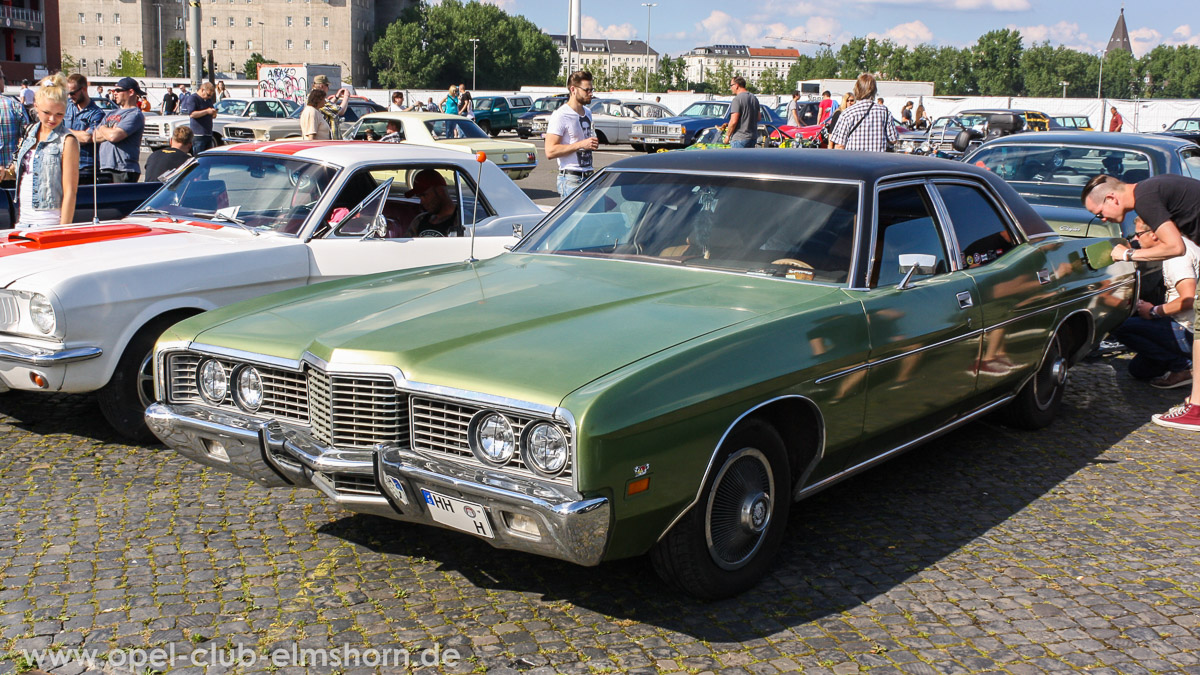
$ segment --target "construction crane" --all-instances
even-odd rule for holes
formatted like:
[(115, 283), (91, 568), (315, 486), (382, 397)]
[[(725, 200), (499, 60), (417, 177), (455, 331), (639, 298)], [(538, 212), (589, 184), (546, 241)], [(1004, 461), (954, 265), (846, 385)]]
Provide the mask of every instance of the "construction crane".
[(781, 36), (771, 36), (766, 39), (776, 40), (780, 40), (804, 43), (819, 45), (824, 46), (832, 49), (833, 43), (826, 41), (814, 40), (802, 38), (793, 38)]

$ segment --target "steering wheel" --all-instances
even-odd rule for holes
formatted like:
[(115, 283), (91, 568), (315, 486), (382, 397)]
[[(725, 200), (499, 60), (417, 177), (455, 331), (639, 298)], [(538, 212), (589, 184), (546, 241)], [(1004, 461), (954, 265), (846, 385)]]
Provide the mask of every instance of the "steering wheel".
[(289, 181), (291, 185), (299, 189), (304, 190), (310, 189), (313, 183), (313, 179), (312, 176), (302, 169), (298, 169), (288, 174)]
[(444, 237), (445, 235), (441, 232), (437, 230), (431, 229), (421, 230), (417, 235), (417, 237)]

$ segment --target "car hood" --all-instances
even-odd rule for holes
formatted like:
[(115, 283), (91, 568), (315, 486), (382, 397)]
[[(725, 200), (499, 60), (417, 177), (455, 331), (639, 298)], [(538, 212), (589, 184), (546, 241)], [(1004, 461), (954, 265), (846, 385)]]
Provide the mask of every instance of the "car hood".
[(782, 309), (837, 293), (837, 288), (677, 267), (561, 256), (508, 253), (473, 265), (459, 264), (336, 282), (232, 305), (179, 325), (177, 337), (199, 343), (297, 361), (307, 352), (336, 366), (386, 365), (399, 367), (408, 380), (511, 398), (546, 405), (558, 405), (566, 395), (593, 380), (640, 359), (705, 334)]
[(290, 124), (299, 128), (301, 122), (297, 119), (285, 118), (256, 119), (246, 118), (235, 118), (230, 121), (230, 126), (234, 126), (239, 128), (258, 129), (268, 129), (283, 125)]
[(439, 147), (446, 147), (467, 152), (476, 152), (483, 151), (488, 154), (488, 158), (494, 161), (493, 154), (497, 157), (504, 153), (521, 153), (521, 161), (525, 161), (525, 154), (536, 150), (532, 144), (512, 141), (493, 140), (478, 138), (468, 138), (464, 139), (454, 139), (440, 140), (435, 143)]
[(207, 223), (183, 224), (172, 223), (165, 219), (145, 219), (133, 218), (122, 221), (44, 230), (12, 231), (0, 238), (0, 287), (6, 288), (19, 281), (26, 287), (35, 279), (39, 288), (50, 288), (62, 279), (114, 269), (152, 264), (167, 264), (174, 260), (188, 259), (232, 250), (243, 244), (250, 235), (240, 230)]

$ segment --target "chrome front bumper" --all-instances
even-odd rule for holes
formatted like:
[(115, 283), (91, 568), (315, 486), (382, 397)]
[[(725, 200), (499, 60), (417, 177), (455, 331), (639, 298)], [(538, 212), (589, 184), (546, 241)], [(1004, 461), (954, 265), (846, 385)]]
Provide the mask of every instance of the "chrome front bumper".
[[(422, 497), (421, 488), (484, 507), (493, 536), (484, 540), (498, 548), (514, 549), (585, 565), (599, 564), (606, 548), (611, 516), (611, 501), (605, 497), (586, 499), (564, 487), (459, 464), (390, 445), (372, 450), (340, 450), (323, 446), (302, 430), (196, 405), (152, 403), (145, 416), (149, 428), (167, 445), (192, 461), (253, 480), (264, 487), (292, 486), (316, 488), (347, 510), (442, 527), (447, 527), (435, 521)], [(530, 532), (531, 521), (538, 532)]]
[(0, 343), (0, 362), (11, 362), (34, 367), (45, 367), (85, 360), (96, 358), (102, 355), (103, 351), (100, 347), (83, 347), (55, 350), (15, 343)]

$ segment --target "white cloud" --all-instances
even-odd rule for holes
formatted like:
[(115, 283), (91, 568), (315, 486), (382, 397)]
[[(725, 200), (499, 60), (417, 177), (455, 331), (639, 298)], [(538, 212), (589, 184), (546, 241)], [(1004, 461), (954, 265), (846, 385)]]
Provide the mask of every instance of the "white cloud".
[(1080, 31), (1078, 23), (1064, 21), (1051, 25), (1042, 24), (1029, 26), (1017, 26), (1010, 24), (1006, 28), (1019, 31), (1027, 48), (1048, 41), (1054, 46), (1063, 45), (1071, 49), (1083, 52), (1093, 52), (1102, 49), (1104, 45), (1099, 45), (1089, 38), (1088, 34)]
[(1176, 27), (1172, 33), (1177, 39), (1186, 40), (1192, 36), (1190, 25), (1186, 24)]
[(510, 12), (515, 9), (515, 0), (481, 0), (479, 1), (485, 4), (492, 4), (508, 12)]
[(840, 30), (840, 24), (832, 17), (816, 16), (810, 17), (804, 23), (796, 25), (781, 22), (745, 21), (717, 9), (696, 25), (697, 31), (692, 37), (706, 44), (743, 44), (754, 47), (770, 45), (782, 48), (792, 47), (809, 52), (818, 45), (805, 43), (797, 40), (815, 40), (837, 42), (830, 38)]
[[(1150, 28), (1138, 28), (1133, 30), (1129, 31), (1130, 42), (1134, 55), (1139, 57), (1150, 51), (1156, 46), (1164, 42), (1162, 34), (1158, 31)], [(1180, 44), (1174, 41), (1169, 41), (1174, 44)]]
[(637, 29), (631, 23), (613, 24), (603, 27), (594, 17), (583, 15), (581, 23), (582, 38), (605, 38), (619, 40), (630, 40), (638, 37)]
[(939, 9), (958, 11), (979, 11), (984, 10), (1010, 12), (1026, 11), (1032, 8), (1031, 0), (854, 0), (857, 4), (872, 5), (916, 6)]
[(866, 37), (870, 39), (889, 40), (897, 44), (912, 47), (932, 41), (933, 37), (932, 31), (921, 21), (917, 20), (895, 26), (882, 33), (868, 33)]

